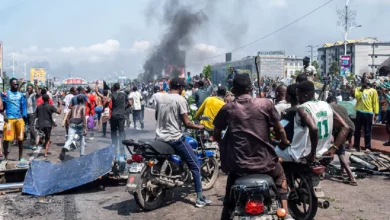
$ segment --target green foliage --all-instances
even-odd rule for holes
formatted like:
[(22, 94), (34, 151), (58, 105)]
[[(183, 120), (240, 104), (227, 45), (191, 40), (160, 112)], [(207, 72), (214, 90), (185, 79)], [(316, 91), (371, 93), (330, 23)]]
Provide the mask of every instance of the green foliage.
[(3, 85), (1, 89), (5, 88), (4, 89), (4, 91), (8, 90), (10, 86), (9, 87), (9, 82), (10, 78), (6, 73), (4, 70), (3, 75)]
[(312, 62), (312, 64), (315, 68), (318, 76), (321, 76), (321, 72), (320, 67), (317, 61), (316, 60)]
[(207, 64), (209, 65), (204, 66), (202, 73), (205, 78), (211, 79), (211, 65)]
[(296, 70), (294, 74), (296, 76), (297, 76), (302, 73), (301, 72), (300, 70)]
[(329, 68), (329, 72), (330, 74), (335, 76), (339, 76), (340, 72), (340, 68), (337, 61), (334, 61)]

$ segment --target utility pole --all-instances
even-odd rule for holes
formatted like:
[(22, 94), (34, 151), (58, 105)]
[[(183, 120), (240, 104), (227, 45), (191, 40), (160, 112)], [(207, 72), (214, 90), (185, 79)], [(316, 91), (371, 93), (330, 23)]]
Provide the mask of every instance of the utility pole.
[(311, 50), (306, 52), (310, 52), (310, 65), (314, 64), (313, 63), (314, 57), (314, 49), (318, 48), (320, 46), (316, 45), (309, 45), (306, 47), (311, 48), (309, 49)]
[(345, 20), (344, 29), (345, 33), (344, 46), (344, 55), (347, 55), (347, 42), (348, 26), (348, 18), (349, 20), (348, 13), (348, 6), (349, 0), (346, 0), (345, 11)]

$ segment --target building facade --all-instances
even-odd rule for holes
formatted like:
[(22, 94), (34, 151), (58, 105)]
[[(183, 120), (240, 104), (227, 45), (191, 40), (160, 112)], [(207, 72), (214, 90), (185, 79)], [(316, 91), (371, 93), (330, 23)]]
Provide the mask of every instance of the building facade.
[(287, 56), (285, 59), (285, 75), (287, 78), (291, 78), (295, 73), (297, 71), (301, 71), (301, 70), (303, 67), (303, 58), (292, 55), (293, 56)]
[[(351, 56), (351, 72), (356, 75), (361, 75), (366, 72), (371, 72), (376, 73), (384, 61), (385, 62), (390, 56), (390, 42), (384, 42), (380, 41), (375, 38), (363, 38), (355, 40), (348, 40), (347, 49), (347, 55)], [(333, 62), (339, 63), (340, 56), (344, 55), (344, 41), (338, 41), (334, 43), (328, 43), (324, 44), (321, 48), (318, 48), (318, 57), (317, 57), (320, 68), (322, 74), (325, 75), (329, 73), (329, 69)]]

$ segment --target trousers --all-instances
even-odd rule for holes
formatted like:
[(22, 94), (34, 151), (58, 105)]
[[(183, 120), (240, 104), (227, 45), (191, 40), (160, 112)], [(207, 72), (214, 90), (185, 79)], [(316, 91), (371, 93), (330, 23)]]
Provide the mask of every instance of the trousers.
[(364, 138), (365, 148), (367, 149), (371, 149), (371, 140), (372, 132), (373, 118), (373, 114), (369, 113), (365, 113), (357, 111), (356, 114), (355, 125), (354, 142), (354, 146), (356, 149), (360, 149), (360, 145), (361, 131), (363, 127), (364, 133)]

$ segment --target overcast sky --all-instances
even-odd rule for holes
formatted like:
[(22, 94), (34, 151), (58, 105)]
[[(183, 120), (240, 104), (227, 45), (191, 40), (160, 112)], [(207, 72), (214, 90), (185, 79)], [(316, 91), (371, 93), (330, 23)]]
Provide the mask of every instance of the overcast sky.
[[(0, 0), (0, 39), (4, 45), (4, 69), (12, 75), (12, 53), (15, 53), (16, 67), (16, 76), (24, 77), (24, 62), (31, 62), (27, 67), (45, 67), (50, 74), (65, 79), (68, 75), (82, 77), (88, 80), (103, 79), (123, 73), (132, 79), (141, 71), (145, 60), (156, 47), (167, 28), (159, 19), (162, 7), (159, 0), (148, 1), (144, 0), (69, 0), (63, 1), (41, 0)], [(224, 55), (211, 59), (199, 61), (201, 59), (225, 53), (262, 37), (274, 31), (320, 6), (329, 0), (217, 0), (213, 1), (201, 0), (183, 0), (179, 2), (196, 12), (202, 10), (209, 19), (194, 32), (190, 48), (187, 48), (187, 70), (198, 74), (204, 64), (218, 62), (224, 60)], [(320, 45), (342, 39), (342, 29), (338, 27), (336, 10), (345, 6), (345, 0), (335, 0), (329, 4), (289, 27), (264, 39), (233, 53), (233, 60), (249, 55), (253, 55), (262, 50), (285, 50), (288, 55), (308, 56), (306, 45)], [(388, 20), (388, 10), (390, 6), (390, 0), (350, 0), (350, 7), (357, 11), (357, 23), (363, 26), (350, 32), (349, 39), (365, 37), (375, 37), (383, 41), (390, 41), (390, 32)]]

